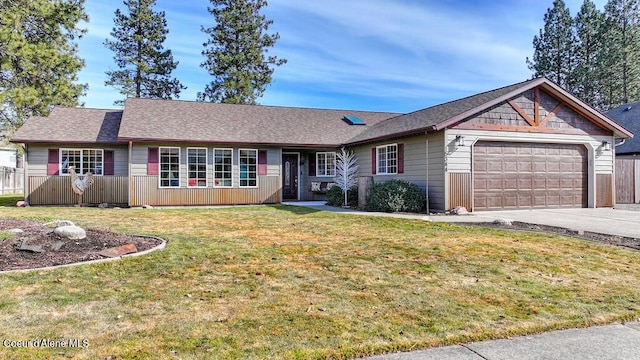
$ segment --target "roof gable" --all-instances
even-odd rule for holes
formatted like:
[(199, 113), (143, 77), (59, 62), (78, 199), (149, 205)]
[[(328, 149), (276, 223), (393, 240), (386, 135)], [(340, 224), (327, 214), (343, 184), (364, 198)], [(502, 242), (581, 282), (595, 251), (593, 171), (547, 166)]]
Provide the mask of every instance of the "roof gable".
[[(476, 115), (499, 105), (506, 103), (515, 98), (536, 88), (544, 91), (546, 95), (544, 105), (548, 107), (550, 102), (559, 101), (564, 103), (566, 107), (583, 116), (598, 127), (610, 130), (617, 136), (624, 138), (633, 136), (630, 132), (570, 94), (546, 78), (538, 78), (438, 105), (386, 120), (368, 129), (349, 140), (350, 144), (364, 143), (401, 136), (441, 130), (471, 119)], [(526, 118), (537, 117), (533, 114), (534, 108), (530, 108), (528, 115), (525, 110), (521, 116), (523, 121), (527, 123)]]

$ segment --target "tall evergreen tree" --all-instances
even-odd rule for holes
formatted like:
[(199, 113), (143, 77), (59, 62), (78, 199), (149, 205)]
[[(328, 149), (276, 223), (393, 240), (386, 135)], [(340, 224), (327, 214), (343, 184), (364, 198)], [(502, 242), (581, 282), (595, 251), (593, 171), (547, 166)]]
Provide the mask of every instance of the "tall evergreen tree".
[(609, 75), (609, 81), (607, 105), (611, 107), (634, 100), (640, 99), (640, 5), (638, 0), (609, 0), (605, 6), (605, 34), (607, 47), (604, 56), (608, 60), (604, 72)]
[(603, 29), (604, 15), (599, 11), (591, 0), (584, 0), (580, 10), (576, 16), (574, 22), (576, 41), (574, 46), (575, 62), (573, 81), (572, 87), (578, 97), (593, 106), (597, 106), (600, 99), (600, 84), (599, 80), (600, 60), (602, 60), (603, 38), (602, 33)]
[(216, 102), (246, 104), (255, 104), (257, 99), (262, 96), (268, 85), (272, 82), (273, 66), (279, 66), (286, 63), (285, 59), (267, 55), (269, 48), (274, 46), (279, 37), (278, 33), (268, 34), (268, 28), (273, 22), (260, 13), (261, 9), (267, 5), (267, 0), (210, 0), (212, 6), (208, 8), (209, 13), (213, 15), (216, 24), (212, 27), (202, 27), (202, 31), (210, 37), (203, 45), (205, 49), (202, 53), (207, 59), (200, 66), (204, 68), (214, 77), (212, 82), (206, 85), (204, 92), (198, 93), (198, 100)]
[[(127, 8), (128, 15), (117, 9), (115, 13), (114, 23), (115, 25), (111, 33), (113, 40), (105, 40), (104, 45), (115, 53), (114, 59), (119, 70), (111, 70), (106, 72), (110, 79), (105, 84), (119, 89), (120, 93), (127, 97), (168, 99), (179, 98), (180, 91), (186, 88), (175, 78), (171, 78), (171, 72), (176, 69), (178, 62), (174, 60), (171, 50), (165, 50), (163, 44), (169, 31), (167, 25), (164, 11), (158, 12), (152, 10), (157, 0), (124, 0), (124, 4)], [(115, 104), (121, 105), (125, 102), (119, 99)]]
[(573, 20), (568, 9), (563, 0), (554, 0), (552, 7), (548, 9), (544, 17), (544, 28), (540, 30), (539, 35), (535, 36), (533, 40), (534, 51), (533, 59), (527, 59), (527, 63), (529, 67), (534, 73), (534, 77), (544, 76), (550, 79), (566, 89), (571, 90), (575, 83), (573, 79), (573, 72), (575, 60), (573, 46), (575, 39), (573, 28)]
[(82, 36), (86, 30), (77, 28), (80, 21), (88, 21), (88, 16), (84, 9), (84, 0), (5, 0), (0, 3), (0, 122), (3, 128), (10, 131), (18, 127), (30, 116), (46, 116), (51, 105), (76, 106), (88, 85), (77, 84), (77, 73), (84, 65), (84, 61), (77, 56), (77, 45), (74, 41)]

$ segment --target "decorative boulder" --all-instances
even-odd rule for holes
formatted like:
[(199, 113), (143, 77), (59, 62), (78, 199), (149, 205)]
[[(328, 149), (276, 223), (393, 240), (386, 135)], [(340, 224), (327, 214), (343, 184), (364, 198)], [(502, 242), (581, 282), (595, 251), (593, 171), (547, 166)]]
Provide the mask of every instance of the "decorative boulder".
[(144, 209), (153, 209), (153, 206), (152, 205), (148, 205), (146, 204), (141, 207)]
[(457, 215), (468, 215), (469, 213), (467, 209), (465, 207), (461, 206), (457, 206), (457, 207), (453, 209), (453, 213)]
[(8, 232), (15, 234), (23, 233), (24, 232), (23, 230), (18, 228), (16, 228), (8, 230)]
[(100, 203), (98, 206), (98, 208), (108, 208), (109, 206), (109, 204), (107, 203)]
[(57, 229), (57, 227), (70, 226), (75, 226), (75, 225), (72, 221), (68, 220), (56, 220), (55, 223)]
[(16, 203), (16, 207), (29, 207), (29, 206), (28, 202), (24, 201), (19, 201)]
[(86, 238), (86, 231), (80, 227), (74, 226), (58, 226), (54, 231), (54, 233), (60, 236), (67, 238), (71, 240), (81, 240)]
[(508, 219), (497, 219), (493, 221), (494, 224), (506, 226), (512, 226), (512, 220)]

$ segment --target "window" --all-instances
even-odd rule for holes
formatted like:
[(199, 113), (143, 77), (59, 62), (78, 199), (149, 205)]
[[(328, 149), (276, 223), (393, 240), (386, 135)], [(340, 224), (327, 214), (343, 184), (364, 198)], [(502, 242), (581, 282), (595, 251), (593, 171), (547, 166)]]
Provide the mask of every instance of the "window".
[(214, 186), (219, 187), (232, 187), (232, 169), (233, 149), (214, 149)]
[(380, 146), (376, 148), (377, 158), (377, 174), (396, 174), (398, 171), (398, 148), (397, 144), (391, 144), (389, 145)]
[(60, 167), (62, 175), (69, 175), (68, 167), (74, 166), (76, 174), (83, 174), (90, 172), (96, 175), (103, 175), (103, 149), (60, 149)]
[(207, 187), (207, 148), (187, 148), (188, 179), (188, 186), (193, 187)]
[(240, 149), (239, 152), (240, 176), (240, 187), (257, 187), (257, 163), (258, 151), (251, 149)]
[(179, 160), (180, 156), (180, 148), (159, 148), (160, 158), (160, 187), (180, 187), (180, 175), (179, 168), (180, 164)]
[(336, 154), (335, 152), (317, 152), (316, 155), (316, 176), (334, 177), (336, 174), (335, 164)]

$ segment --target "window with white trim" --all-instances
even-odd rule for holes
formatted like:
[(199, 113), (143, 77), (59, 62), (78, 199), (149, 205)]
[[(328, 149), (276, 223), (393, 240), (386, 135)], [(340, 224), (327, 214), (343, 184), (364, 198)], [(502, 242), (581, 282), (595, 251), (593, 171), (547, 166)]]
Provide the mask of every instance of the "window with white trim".
[(390, 144), (388, 145), (379, 146), (376, 148), (377, 160), (377, 174), (397, 174), (398, 166), (398, 148), (397, 144)]
[(207, 187), (207, 148), (187, 148), (187, 157), (188, 179), (188, 187)]
[(99, 176), (103, 175), (103, 164), (104, 154), (102, 149), (60, 149), (60, 175), (69, 175), (68, 167), (74, 166), (76, 174), (84, 174), (88, 172)]
[(240, 187), (257, 187), (257, 170), (258, 150), (252, 149), (240, 149), (239, 152), (240, 180)]
[(159, 147), (160, 167), (160, 187), (180, 187), (180, 148), (176, 147)]
[(334, 177), (336, 174), (335, 162), (336, 156), (336, 152), (317, 152), (316, 155), (316, 176), (327, 177)]
[(232, 173), (233, 153), (233, 149), (213, 149), (214, 153), (214, 187), (232, 187)]

